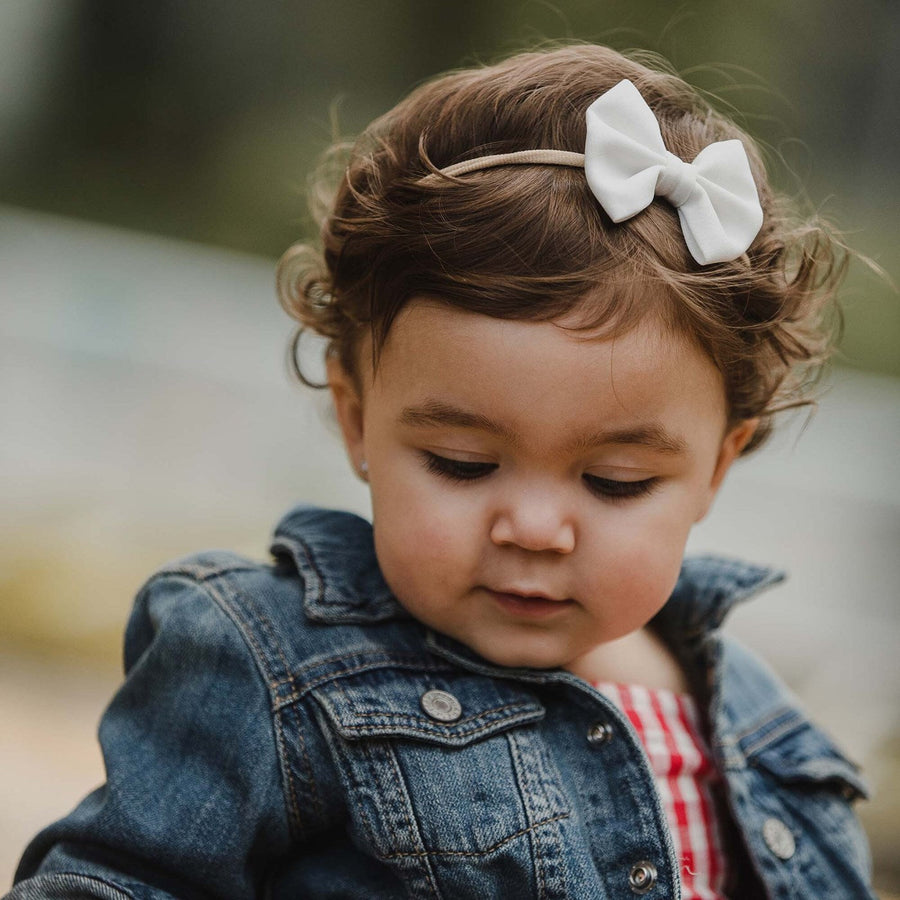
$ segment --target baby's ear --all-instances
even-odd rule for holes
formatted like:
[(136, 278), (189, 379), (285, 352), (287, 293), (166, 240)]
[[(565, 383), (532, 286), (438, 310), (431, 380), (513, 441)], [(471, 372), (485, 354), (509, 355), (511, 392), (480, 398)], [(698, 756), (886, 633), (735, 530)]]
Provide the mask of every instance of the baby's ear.
[(695, 521), (699, 522), (707, 514), (718, 491), (726, 475), (732, 464), (752, 438), (759, 424), (759, 418), (743, 420), (727, 432), (722, 442), (719, 453), (705, 499)]
[(352, 466), (362, 479), (366, 481), (365, 470), (364, 425), (362, 399), (356, 381), (336, 358), (330, 357), (326, 363), (327, 379), (331, 394), (337, 419), (340, 426), (346, 450)]

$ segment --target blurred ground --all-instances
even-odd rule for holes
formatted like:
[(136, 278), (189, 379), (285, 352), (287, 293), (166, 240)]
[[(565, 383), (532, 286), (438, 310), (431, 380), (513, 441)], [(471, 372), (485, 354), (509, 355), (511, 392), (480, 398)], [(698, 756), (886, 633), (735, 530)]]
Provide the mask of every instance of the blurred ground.
[[(7, 885), (24, 842), (42, 825), (66, 811), (104, 777), (94, 734), (101, 710), (118, 681), (120, 637), (132, 596), (145, 576), (168, 558), (208, 546), (224, 546), (262, 557), (270, 529), (280, 513), (299, 499), (367, 512), (365, 492), (351, 477), (336, 439), (329, 432), (320, 397), (290, 385), (283, 362), (289, 324), (273, 299), (273, 262), (0, 207), (0, 422), (0, 722), (0, 885)], [(900, 891), (900, 667), (896, 665), (900, 555), (900, 381), (839, 369), (815, 419), (798, 439), (800, 419), (760, 455), (737, 466), (711, 514), (692, 537), (691, 549), (724, 552), (789, 568), (792, 580), (736, 612), (728, 627), (769, 659), (850, 754), (863, 764), (877, 795), (860, 809), (871, 838), (881, 888)]]

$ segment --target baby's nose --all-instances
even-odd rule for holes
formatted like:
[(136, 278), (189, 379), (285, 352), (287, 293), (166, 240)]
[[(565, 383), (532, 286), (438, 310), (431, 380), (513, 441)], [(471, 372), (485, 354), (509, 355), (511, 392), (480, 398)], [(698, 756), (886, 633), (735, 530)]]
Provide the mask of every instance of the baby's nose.
[(537, 495), (523, 494), (497, 511), (491, 526), (491, 540), (498, 546), (510, 545), (535, 552), (548, 551), (567, 554), (575, 550), (575, 529), (573, 521), (558, 505), (548, 498)]

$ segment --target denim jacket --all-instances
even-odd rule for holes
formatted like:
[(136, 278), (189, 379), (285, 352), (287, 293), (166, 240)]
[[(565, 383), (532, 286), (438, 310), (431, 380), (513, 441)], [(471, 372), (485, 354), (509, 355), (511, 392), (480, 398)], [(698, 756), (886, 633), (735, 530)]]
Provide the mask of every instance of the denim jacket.
[[(336, 898), (591, 898), (613, 900), (643, 895), (654, 900), (680, 897), (679, 868), (647, 758), (628, 720), (600, 692), (565, 670), (503, 669), (411, 618), (390, 594), (376, 563), (369, 523), (351, 514), (300, 506), (279, 523), (269, 565), (221, 552), (204, 553), (170, 565), (151, 577), (138, 596), (126, 633), (126, 679), (99, 725), (108, 780), (66, 817), (37, 835), (22, 858), (10, 898)], [(868, 849), (850, 803), (866, 791), (856, 769), (798, 707), (794, 699), (759, 659), (717, 630), (730, 606), (781, 578), (770, 570), (710, 557), (686, 560), (671, 599), (652, 623), (679, 657), (705, 709), (734, 829), (735, 896), (783, 898), (872, 898)]]

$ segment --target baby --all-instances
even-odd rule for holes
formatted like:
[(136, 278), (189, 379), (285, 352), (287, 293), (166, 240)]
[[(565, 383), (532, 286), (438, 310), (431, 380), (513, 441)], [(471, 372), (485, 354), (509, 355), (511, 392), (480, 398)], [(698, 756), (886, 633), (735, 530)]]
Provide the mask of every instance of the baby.
[(418, 89), (368, 129), (351, 150), (321, 221), (322, 252), (301, 245), (285, 254), (279, 273), (283, 304), (302, 326), (327, 338), (327, 379), (349, 459), (371, 491), (373, 523), (345, 513), (298, 506), (277, 526), (269, 565), (218, 552), (189, 557), (156, 573), (140, 592), (126, 635), (127, 679), (100, 724), (108, 782), (31, 842), (10, 898), (599, 898), (871, 898), (868, 848), (850, 804), (866, 791), (857, 772), (762, 663), (718, 629), (731, 606), (780, 579), (768, 569), (718, 558), (682, 559), (690, 527), (705, 515), (733, 462), (765, 441), (776, 410), (805, 402), (803, 390), (828, 353), (830, 313), (845, 261), (823, 226), (792, 227), (771, 189), (753, 142), (675, 76), (600, 46), (570, 46), (446, 75)]

